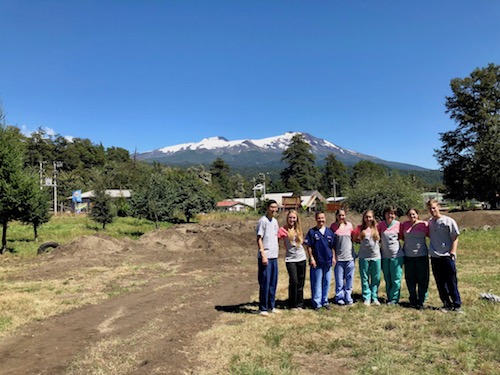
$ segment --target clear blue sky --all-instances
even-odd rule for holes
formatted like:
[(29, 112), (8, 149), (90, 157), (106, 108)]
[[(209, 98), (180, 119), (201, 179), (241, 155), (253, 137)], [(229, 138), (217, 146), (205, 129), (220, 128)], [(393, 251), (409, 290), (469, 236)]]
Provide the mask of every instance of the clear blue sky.
[(288, 131), (303, 131), (345, 147), (388, 160), (408, 163), (434, 169), (439, 168), (432, 151), (440, 146), (439, 133), (456, 127), (445, 113), (445, 97), (450, 94), (449, 82), (453, 78), (467, 76), (477, 67), (500, 63), (500, 1), (496, 0), (351, 1), (245, 0), (163, 0), (84, 0), (0, 0), (0, 96), (9, 123), (30, 130), (47, 127), (62, 135), (87, 138), (106, 147), (116, 146), (141, 152), (213, 136), (223, 136), (230, 140), (276, 136)]

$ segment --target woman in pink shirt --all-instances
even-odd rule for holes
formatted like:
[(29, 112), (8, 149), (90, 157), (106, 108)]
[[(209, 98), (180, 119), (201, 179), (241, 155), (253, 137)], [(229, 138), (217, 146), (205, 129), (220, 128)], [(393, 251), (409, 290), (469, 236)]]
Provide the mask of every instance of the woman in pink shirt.
[(426, 299), (428, 290), (430, 271), (428, 255), (428, 249), (426, 239), (429, 235), (429, 229), (428, 222), (420, 220), (417, 209), (412, 208), (407, 211), (408, 220), (401, 224), (400, 237), (404, 242), (403, 250), (404, 252), (405, 278), (409, 293), (410, 306), (420, 309), (422, 308)]

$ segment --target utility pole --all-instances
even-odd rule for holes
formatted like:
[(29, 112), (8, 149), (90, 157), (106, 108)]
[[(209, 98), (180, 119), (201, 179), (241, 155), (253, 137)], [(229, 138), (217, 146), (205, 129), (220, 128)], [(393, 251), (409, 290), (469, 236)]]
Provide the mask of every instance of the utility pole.
[(252, 178), (253, 184), (253, 188), (252, 188), (254, 196), (254, 212), (257, 208), (256, 199), (256, 188), (255, 190), (256, 182), (256, 178), (254, 177)]
[(336, 182), (335, 178), (332, 178), (333, 192), (334, 196), (334, 200), (335, 204), (337, 202), (336, 195), (337, 195), (336, 192)]
[(43, 172), (44, 174), (43, 164), (47, 162), (39, 161), (39, 170), (40, 186), (40, 190), (44, 189), (43, 188)]
[(54, 161), (53, 164), (53, 178), (54, 198), (54, 216), (57, 216), (57, 172), (58, 174), (57, 168), (58, 168), (62, 167), (63, 163), (59, 161)]
[(263, 182), (262, 181), (263, 189), (263, 193), (262, 197), (264, 202), (266, 198), (266, 173), (259, 173), (259, 177), (261, 178)]

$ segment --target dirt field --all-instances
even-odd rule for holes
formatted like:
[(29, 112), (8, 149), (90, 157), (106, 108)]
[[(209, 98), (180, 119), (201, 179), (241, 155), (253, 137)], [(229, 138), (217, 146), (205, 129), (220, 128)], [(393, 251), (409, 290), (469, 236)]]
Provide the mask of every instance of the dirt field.
[[(180, 225), (168, 230), (156, 231), (145, 235), (138, 241), (113, 239), (100, 235), (81, 237), (68, 244), (27, 262), (22, 270), (3, 277), (1, 282), (18, 281), (36, 281), (63, 279), (70, 284), (86, 269), (108, 269), (132, 264), (138, 271), (121, 279), (121, 285), (141, 285), (111, 297), (23, 326), (0, 341), (1, 374), (85, 374), (85, 365), (92, 362), (92, 350), (114, 341), (113, 349), (122, 348), (127, 355), (128, 367), (125, 373), (142, 374), (168, 374), (191, 373), (199, 365), (193, 343), (196, 334), (209, 328), (219, 315), (237, 309), (239, 305), (248, 305), (253, 302), (257, 292), (256, 267), (255, 222), (228, 221)], [(500, 226), (500, 212), (477, 211), (453, 213), (460, 227)], [(0, 260), (4, 266), (19, 260), (11, 258)], [(311, 226), (314, 220), (308, 217), (304, 226)], [(105, 288), (111, 291), (118, 286), (110, 283)], [(353, 222), (357, 223), (360, 217), (352, 217)], [(119, 354), (109, 353), (116, 358)]]

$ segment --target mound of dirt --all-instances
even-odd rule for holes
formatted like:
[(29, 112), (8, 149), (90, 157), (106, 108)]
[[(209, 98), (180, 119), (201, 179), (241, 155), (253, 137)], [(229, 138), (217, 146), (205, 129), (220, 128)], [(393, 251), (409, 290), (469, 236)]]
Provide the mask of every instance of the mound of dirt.
[(201, 263), (205, 262), (209, 264), (218, 258), (230, 258), (244, 256), (255, 255), (256, 248), (255, 241), (255, 221), (225, 221), (219, 222), (211, 221), (198, 224), (177, 225), (168, 229), (162, 229), (147, 233), (138, 240), (124, 239), (118, 239), (100, 234), (79, 237), (49, 252), (43, 254), (33, 260), (32, 272), (19, 277), (26, 280), (37, 280), (57, 277), (71, 273), (73, 269), (96, 267), (109, 267), (118, 266), (126, 262), (155, 263), (177, 261), (175, 262), (193, 261), (193, 257), (186, 258), (188, 254), (196, 253), (195, 260)]
[(457, 223), (460, 228), (481, 229), (485, 226), (496, 227), (500, 227), (500, 211), (492, 210), (480, 210), (476, 211), (451, 212), (446, 214), (455, 219)]

